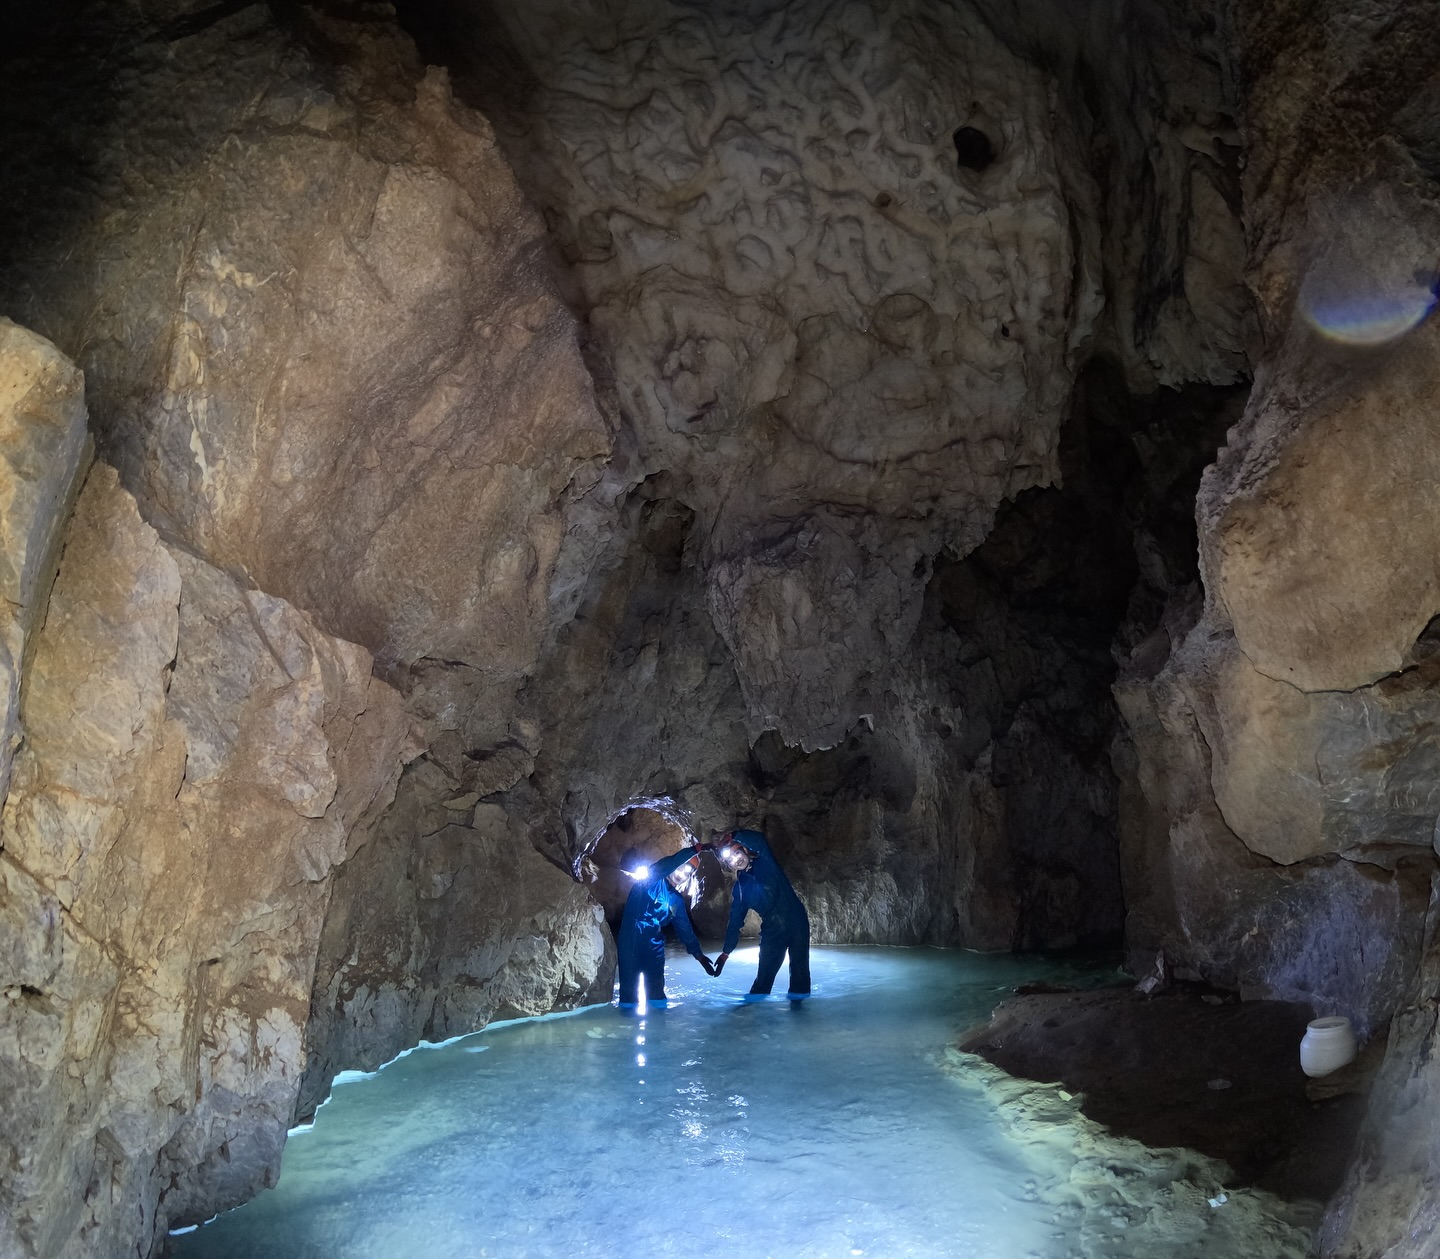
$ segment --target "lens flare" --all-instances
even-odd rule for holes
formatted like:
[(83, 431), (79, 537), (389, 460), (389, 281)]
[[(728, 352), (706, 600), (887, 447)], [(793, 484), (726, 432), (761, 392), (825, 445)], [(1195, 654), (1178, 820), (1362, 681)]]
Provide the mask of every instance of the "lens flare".
[(1313, 328), (1332, 342), (1357, 347), (1380, 347), (1402, 337), (1423, 323), (1436, 307), (1440, 279), (1436, 272), (1436, 244), (1417, 225), (1426, 221), (1392, 188), (1378, 187), (1335, 198), (1316, 207), (1308, 229), (1312, 249), (1298, 290), (1298, 309)]
[(1309, 322), (1322, 334), (1339, 343), (1361, 346), (1378, 346), (1393, 341), (1417, 327), (1430, 315), (1436, 304), (1434, 284), (1423, 284), (1417, 279), (1387, 287), (1373, 281), (1344, 287), (1334, 282), (1335, 277), (1325, 277), (1317, 281), (1307, 280), (1301, 291), (1302, 308)]

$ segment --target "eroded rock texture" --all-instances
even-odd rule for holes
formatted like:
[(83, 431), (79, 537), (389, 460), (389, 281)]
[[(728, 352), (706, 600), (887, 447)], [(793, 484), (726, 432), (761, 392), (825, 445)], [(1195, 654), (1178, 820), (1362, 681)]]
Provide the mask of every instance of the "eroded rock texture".
[[(630, 483), (662, 469), (697, 522), (694, 542), (710, 614), (736, 664), (752, 738), (766, 728), (807, 749), (837, 745), (875, 706), (918, 619), (930, 558), (945, 544), (967, 552), (983, 537), (1002, 498), (1052, 479), (1077, 345), (1091, 333), (1099, 303), (1092, 191), (1066, 114), (1053, 108), (1053, 86), (963, 9), (925, 3), (683, 6), (654, 2), (613, 10), (559, 5), (495, 6), (493, 14), (509, 41), (509, 64), (478, 44), (464, 87), (496, 116), (518, 172), (542, 207), (614, 383), (615, 403), (635, 436)], [(960, 166), (952, 134), (965, 125), (982, 132), (994, 155), (977, 169)]]
[[(411, 821), (468, 794), (470, 804), (525, 777), (534, 762), (512, 700), (545, 635), (566, 499), (610, 446), (573, 333), (541, 260), (541, 224), (523, 202), (482, 118), (451, 101), (442, 72), (427, 75), (383, 8), (361, 6), (336, 19), (316, 10), (96, 6), (53, 23), (39, 15), (12, 45), (0, 110), (13, 151), (4, 196), (19, 228), (0, 248), (5, 308), (44, 328), (85, 367), (92, 422), (107, 460), (82, 505), (24, 703), (26, 741), (7, 808), (5, 916), (19, 962), (5, 1008), (26, 1024), (9, 1039), (5, 1134), (14, 1143), (6, 1244), (26, 1254), (145, 1252), (161, 1226), (206, 1217), (272, 1181), (308, 1060), (320, 1090), (346, 1054), (370, 1064), (435, 1029), (470, 1030), (497, 1012), (543, 1013), (608, 986), (607, 954), (588, 896), (486, 814), (462, 805), (442, 839)], [(309, 1020), (333, 870), (349, 857), (378, 879), (402, 873), (368, 919), (377, 889), (362, 876), (345, 884), (320, 981), (327, 1017)], [(433, 975), (400, 986), (385, 944), (343, 930), (387, 932), (406, 923), (415, 967), (433, 957)], [(429, 747), (433, 796), (385, 811), (402, 766)]]
[(516, 828), (499, 805), (446, 796), (442, 773), (428, 758), (409, 766), (394, 800), (361, 849), (339, 870), (321, 941), (310, 1030), (310, 1058), (297, 1113), (306, 1115), (325, 1098), (334, 1075), (341, 1069), (372, 1069), (422, 1040), (439, 1041), (481, 1028), (493, 1019), (527, 1017), (612, 998), (615, 951), (601, 908), (584, 888), (537, 853), (526, 830)]
[(398, 693), (372, 677), (369, 652), (317, 630), (310, 619), (279, 599), (242, 588), (218, 570), (163, 542), (143, 520), (113, 470), (102, 463), (93, 469), (66, 534), (63, 560), (24, 686), (24, 729), (3, 817), (5, 974), (4, 1037), (7, 1254), (144, 1252), (163, 1222), (243, 1200), (274, 1179), (298, 1090), (314, 961), (332, 868), (345, 854), (348, 835), (392, 796), (407, 728)]
[(1436, 327), (1423, 319), (1433, 302), (1437, 183), (1432, 150), (1436, 44), (1433, 4), (1362, 9), (1335, 2), (1301, 12), (1284, 5), (1253, 5), (1240, 14), (1234, 38), (1245, 90), (1248, 140), (1244, 184), (1251, 238), (1250, 274), (1266, 335), (1253, 396), (1202, 486), (1197, 507), (1205, 601), (1171, 603), (1164, 640), (1130, 657), (1117, 690), (1129, 733), (1116, 758), (1129, 794), (1124, 839), (1132, 948), (1241, 990), (1308, 1001), (1319, 1012), (1346, 1013), (1369, 1035), (1382, 1030), (1398, 1009), (1366, 1149), (1326, 1229), (1326, 1254), (1426, 1255), (1434, 1248), (1434, 1165), (1398, 1124), (1398, 1114), (1422, 1094), (1433, 995), (1419, 967), (1435, 876), (1433, 728), (1437, 713), (1431, 623), (1436, 614), (1431, 416)]
[[(824, 939), (941, 940), (998, 948), (1114, 934), (1120, 918), (1113, 826), (1115, 783), (1104, 750), (1112, 723), (1109, 646), (1142, 569), (1155, 580), (1135, 623), (1157, 613), (1176, 578), (1153, 539), (1136, 542), (1105, 515), (1143, 497), (1134, 465), (1157, 469), (1173, 456), (1129, 429), (1128, 402), (1100, 423), (1128, 453), (1118, 469), (1087, 453), (1066, 470), (1060, 436), (1084, 354), (1103, 343), (1120, 366), (1120, 394), (1188, 380), (1231, 382), (1241, 373), (1250, 309), (1239, 280), (1233, 168), (1213, 138), (1225, 131), (1226, 86), (1195, 66), (1159, 119), (1133, 122), (1135, 98), (1166, 99), (1153, 48), (1202, 61), (1164, 24), (1136, 38), (1135, 83), (1118, 73), (1096, 94), (1085, 65), (1113, 64), (1112, 10), (1081, 31), (1061, 5), (1027, 27), (959, 5), (544, 5), (409, 3), (400, 12), (426, 53), (449, 64), (459, 96), (483, 108), (552, 233), (555, 264), (590, 332), (588, 354), (619, 426), (614, 458), (574, 514), (556, 578), (577, 613), (556, 632), (520, 702), (540, 736), (533, 777), (509, 793), (505, 807), (530, 816), (537, 844), (572, 869), (620, 810), (637, 799), (673, 799), (702, 827), (759, 822), (778, 840)], [(1003, 501), (1064, 479), (1067, 497), (1026, 506), (975, 573), (958, 565), (991, 529)], [(1013, 572), (1077, 527), (1076, 572)], [(1033, 605), (1014, 620), (1008, 602), (1017, 591)], [(1163, 200), (1137, 219), (1132, 198)]]
[(1440, 898), (1432, 895), (1418, 980), (1392, 1023), (1383, 1067), (1375, 1085), (1359, 1149), (1347, 1182), (1331, 1206), (1322, 1235), (1324, 1253), (1354, 1259), (1373, 1254), (1421, 1255), (1430, 1252), (1440, 1231), (1440, 1208), (1435, 1189), (1434, 1164), (1437, 1141), (1437, 1093), (1440, 1077), (1440, 1019)]
[[(384, 6), (92, 6), (77, 36), (32, 16), (0, 84), (13, 231), (0, 245), (0, 296), (84, 367), (103, 464), (92, 476), (36, 655), (0, 861), (20, 965), (6, 1017), (34, 1021), (12, 1051), (29, 1134), (68, 1107), (85, 1139), (26, 1145), (11, 1192), (20, 1246), (53, 1254), (80, 1233), (99, 1254), (239, 1199), (271, 1175), (286, 1122), (317, 1103), (334, 1072), (507, 1015), (571, 1005), (607, 992), (609, 946), (583, 879), (586, 854), (623, 809), (656, 801), (697, 827), (763, 824), (810, 908), (817, 939), (1033, 947), (1115, 936), (1125, 914), (1137, 962), (1348, 1013), (1372, 1033), (1404, 1006), (1380, 1107), (1404, 1105), (1431, 995), (1414, 988), (1434, 863), (1433, 620), (1440, 611), (1427, 402), (1434, 392), (1434, 325), (1368, 334), (1362, 292), (1426, 306), (1434, 274), (1433, 7), (1151, 4), (412, 2), (398, 6), (430, 70)], [(14, 517), (21, 631), (34, 626), (49, 537)], [(1355, 1193), (1410, 1156), (1380, 1109)], [(1341, 1204), (1331, 1238), (1337, 1254), (1366, 1254), (1384, 1221)], [(62, 458), (30, 500), (61, 505), (73, 466)], [(52, 440), (79, 459), (72, 412)]]
[(4, 705), (0, 720), (0, 800), (8, 787), (13, 752), (20, 740), (19, 705), (22, 665), (33, 634), (40, 623), (58, 555), (59, 542), (72, 499), (89, 454), (82, 376), (54, 346), (10, 321), (0, 317), (0, 483), (0, 594), (5, 602), (0, 618), (0, 682)]
[[(520, 196), (483, 117), (452, 103), (443, 72), (426, 73), (380, 11), (345, 21), (303, 12), (288, 32), (261, 6), (171, 25), (97, 8), (86, 29), (117, 44), (101, 62), (21, 61), (6, 104), (27, 118), (44, 112), (86, 166), (89, 224), (57, 223), (0, 264), (12, 312), (71, 352), (85, 371), (99, 443), (151, 521), (213, 563), (293, 602), (388, 663), (434, 656), (507, 677), (533, 663), (562, 525), (559, 502), (571, 480), (610, 447), (565, 312), (543, 271), (541, 226)], [(58, 175), (40, 160), (19, 167), (8, 191), (15, 202), (44, 200)], [(102, 127), (70, 101), (104, 75), (111, 114)]]
[[(1233, 239), (1228, 170), (1212, 140), (1223, 130), (1224, 87), (1203, 71), (1160, 120), (1133, 127), (1133, 99), (1164, 97), (1148, 34), (1140, 89), (1118, 75), (1088, 104), (1082, 66), (1112, 58), (1110, 9), (1063, 58), (1075, 28), (1061, 7), (1024, 32), (999, 15), (912, 0), (884, 5), (418, 7), (465, 98), (491, 109), (522, 184), (540, 206), (609, 416), (601, 422), (564, 313), (537, 264), (542, 241), (482, 120), (423, 72), (380, 10), (293, 13), (285, 30), (257, 7), (132, 28), (109, 16), (106, 73), (82, 56), (58, 83), (40, 59), (21, 63), (10, 100), (51, 100), (84, 179), (62, 223), (37, 225), (3, 272), (19, 306), (85, 357), (102, 441), (149, 517), (206, 558), (279, 593), (380, 655), (418, 720), (437, 802), (490, 798), (566, 869), (628, 802), (668, 794), (704, 825), (762, 820), (792, 855), (825, 937), (1051, 944), (1115, 930), (1114, 781), (1098, 749), (1113, 714), (1081, 715), (1107, 683), (1104, 639), (1138, 563), (1124, 538), (1108, 536), (1086, 571), (1104, 585), (1104, 615), (1076, 636), (1033, 616), (1023, 648), (1007, 626), (1008, 568), (1127, 496), (1128, 474), (1091, 473), (1084, 511), (1027, 509), (975, 582), (954, 568), (989, 530), (1002, 501), (1061, 476), (1060, 430), (1087, 344), (1110, 344), (1128, 382), (1234, 379), (1245, 318), (1239, 279), (1195, 243)], [(32, 205), (75, 170), (22, 162), (16, 184)], [(58, 106), (103, 76), (109, 112), (102, 118)], [(1152, 186), (1178, 208), (1135, 217), (1128, 197)], [(1160, 259), (1169, 278), (1163, 295), (1135, 285)], [(1125, 248), (1106, 254), (1104, 234), (1123, 220)], [(1179, 326), (1206, 329), (1198, 358)], [(1126, 194), (1105, 204), (1096, 175)]]

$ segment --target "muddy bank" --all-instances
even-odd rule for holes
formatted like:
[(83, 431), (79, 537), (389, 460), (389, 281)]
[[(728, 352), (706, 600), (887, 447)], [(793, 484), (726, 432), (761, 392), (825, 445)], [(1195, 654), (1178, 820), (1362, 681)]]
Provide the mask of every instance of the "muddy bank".
[(1188, 1147), (1224, 1161), (1234, 1170), (1233, 1184), (1259, 1187), (1285, 1199), (1325, 1201), (1339, 1188), (1362, 1115), (1370, 1068), (1384, 1048), (1376, 1044), (1351, 1067), (1319, 1081), (1309, 1081), (1299, 1067), (1298, 1046), (1312, 1012), (1300, 1003), (1240, 1002), (1232, 996), (1194, 990), (1148, 998), (1125, 988), (1099, 991), (1022, 994), (1000, 1005), (987, 1023), (966, 1032), (959, 1045), (1017, 1077), (1057, 1083), (1078, 1096), (1083, 1114), (1116, 1132), (1155, 1148)]

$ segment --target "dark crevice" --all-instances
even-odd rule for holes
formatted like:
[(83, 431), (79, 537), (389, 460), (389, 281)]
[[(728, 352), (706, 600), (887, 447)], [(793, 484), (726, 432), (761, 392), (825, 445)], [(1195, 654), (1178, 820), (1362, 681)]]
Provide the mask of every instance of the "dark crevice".
[(962, 168), (981, 173), (996, 160), (996, 151), (993, 143), (987, 134), (974, 126), (964, 126), (954, 132), (952, 138), (956, 151), (958, 165)]

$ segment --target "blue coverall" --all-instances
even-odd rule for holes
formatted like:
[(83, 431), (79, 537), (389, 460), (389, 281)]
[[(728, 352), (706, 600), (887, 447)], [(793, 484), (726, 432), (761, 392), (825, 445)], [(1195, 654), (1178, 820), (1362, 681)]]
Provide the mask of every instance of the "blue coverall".
[(751, 994), (769, 994), (782, 961), (789, 952), (789, 993), (808, 994), (811, 990), (809, 959), (810, 926), (807, 912), (776, 860), (763, 834), (753, 830), (738, 830), (733, 833), (735, 841), (757, 854), (750, 868), (737, 874), (722, 952), (728, 954), (735, 948), (747, 911), (753, 909), (761, 919), (759, 965)]
[(647, 1001), (665, 1000), (664, 981), (665, 942), (662, 928), (672, 922), (677, 935), (691, 956), (699, 959), (704, 955), (693, 928), (683, 899), (668, 883), (667, 876), (696, 856), (689, 847), (651, 864), (649, 876), (635, 884), (627, 898), (617, 944), (620, 1004), (637, 1003), (639, 978), (644, 974)]

